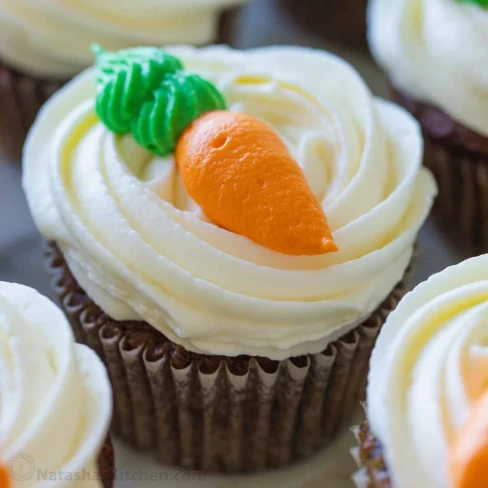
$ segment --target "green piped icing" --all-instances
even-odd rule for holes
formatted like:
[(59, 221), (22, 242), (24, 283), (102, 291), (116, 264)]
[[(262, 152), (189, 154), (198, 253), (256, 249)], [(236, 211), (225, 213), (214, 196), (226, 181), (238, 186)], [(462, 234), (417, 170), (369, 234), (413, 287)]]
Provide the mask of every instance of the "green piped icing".
[(118, 134), (132, 133), (137, 142), (151, 152), (160, 156), (166, 156), (174, 151), (178, 139), (187, 126), (194, 120), (209, 111), (226, 109), (225, 99), (214, 85), (195, 74), (185, 72), (180, 60), (158, 48), (140, 47), (112, 53), (95, 46), (96, 64), (98, 71), (96, 79), (97, 94), (96, 99), (96, 113), (108, 129)]
[(481, 6), (481, 7), (488, 8), (488, 0), (457, 0), (461, 3), (470, 3)]
[(225, 101), (220, 93), (212, 84), (196, 75), (182, 72), (168, 74), (157, 89), (153, 92), (151, 98), (142, 104), (141, 110), (131, 126), (131, 131), (138, 143), (152, 152), (159, 155), (166, 155), (173, 152), (178, 139), (187, 126), (201, 115), (209, 111), (226, 108)]

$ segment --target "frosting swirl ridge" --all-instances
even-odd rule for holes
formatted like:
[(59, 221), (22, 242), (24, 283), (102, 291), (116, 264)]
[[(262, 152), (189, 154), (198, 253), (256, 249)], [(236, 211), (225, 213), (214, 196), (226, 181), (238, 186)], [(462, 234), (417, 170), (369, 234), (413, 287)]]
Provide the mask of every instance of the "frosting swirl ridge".
[(472, 411), (488, 387), (488, 277), (487, 272), (488, 256), (484, 255), (449, 268), (427, 280), (405, 297), (388, 319), (380, 334), (372, 359), (368, 391), (368, 417), (373, 431), (383, 444), (389, 470), (395, 488), (411, 488), (422, 486), (445, 488), (452, 485), (449, 478), (449, 450), (468, 420)]
[(455, 0), (372, 0), (369, 5), (368, 17), (370, 46), (374, 56), (389, 75), (393, 84), (411, 96), (440, 108), (455, 120), (484, 136), (488, 136), (488, 78), (485, 73), (488, 62), (488, 10), (472, 3)]
[(57, 478), (48, 485), (59, 487), (102, 487), (97, 467), (97, 458), (109, 427), (112, 397), (106, 371), (96, 354), (84, 346), (76, 345), (70, 327), (61, 311), (53, 304), (33, 290), (23, 286), (0, 282), (0, 457), (3, 465), (22, 455), (29, 455), (35, 464), (35, 471), (26, 480), (13, 480), (13, 486), (45, 486), (45, 479)]
[(244, 112), (268, 123), (278, 132), (305, 173), (313, 191), (322, 204), (340, 252), (316, 256), (290, 256), (269, 250), (212, 224), (188, 196), (175, 169), (173, 156), (157, 158), (137, 145), (131, 135), (117, 137), (102, 125), (94, 112), (94, 71), (84, 73), (51, 100), (42, 112), (29, 137), (25, 153), (24, 188), (37, 225), (46, 238), (57, 240), (74, 275), (94, 301), (116, 320), (145, 320), (172, 340), (192, 351), (232, 356), (242, 354), (258, 355), (276, 359), (321, 351), (326, 345), (357, 325), (374, 311), (401, 279), (410, 260), (416, 235), (431, 207), (436, 190), (432, 175), (421, 167), (422, 141), (418, 124), (402, 109), (373, 97), (353, 67), (333, 55), (303, 48), (269, 48), (240, 52), (221, 47), (201, 49), (174, 47), (168, 51), (181, 59), (187, 69), (212, 82), (224, 96), (229, 110)]
[(135, 2), (131, 0), (22, 0), (3, 0), (0, 4), (0, 58), (11, 66), (36, 76), (67, 78), (73, 76), (92, 64), (93, 58), (90, 49), (90, 43), (98, 43), (110, 50), (127, 48), (133, 45), (160, 45), (184, 42), (196, 45), (204, 45), (215, 41), (218, 29), (219, 16), (223, 9), (243, 3), (244, 0), (143, 0)]

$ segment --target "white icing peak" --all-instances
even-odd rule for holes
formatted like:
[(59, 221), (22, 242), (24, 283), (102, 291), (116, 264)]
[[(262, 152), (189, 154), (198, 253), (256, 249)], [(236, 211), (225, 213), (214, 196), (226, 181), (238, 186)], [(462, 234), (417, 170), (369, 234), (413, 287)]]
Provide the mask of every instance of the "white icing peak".
[(369, 4), (368, 22), (370, 47), (376, 59), (389, 75), (393, 84), (411, 96), (439, 107), (455, 120), (484, 136), (488, 136), (488, 10), (476, 5), (455, 0), (371, 0)]
[(66, 78), (74, 75), (93, 64), (93, 56), (90, 50), (90, 44), (97, 43), (109, 50), (123, 49), (135, 45), (160, 45), (184, 42), (199, 45), (215, 42), (218, 32), (220, 15), (225, 8), (241, 4), (244, 0), (23, 0), (1, 0), (0, 5), (0, 59), (18, 69), (37, 76)]
[(225, 96), (230, 109), (247, 113), (268, 122), (283, 138), (323, 206), (340, 252), (317, 256), (289, 256), (274, 252), (207, 222), (188, 197), (174, 167), (173, 158), (156, 158), (135, 144), (131, 136), (116, 137), (101, 124), (94, 111), (94, 71), (88, 71), (77, 78), (49, 102), (40, 115), (27, 141), (24, 160), (24, 188), (36, 223), (45, 237), (58, 241), (72, 272), (83, 288), (109, 315), (118, 320), (145, 320), (175, 342), (192, 351), (233, 356), (241, 354), (257, 355), (277, 359), (318, 352), (369, 316), (400, 281), (411, 258), (416, 235), (429, 212), (436, 189), (430, 173), (421, 167), (422, 141), (418, 125), (405, 111), (373, 97), (353, 67), (331, 54), (303, 48), (269, 48), (240, 52), (221, 47), (200, 49), (181, 47), (169, 49), (191, 70), (214, 83)]
[[(95, 353), (84, 346), (75, 344), (69, 324), (62, 313), (56, 306), (33, 290), (22, 286), (0, 282), (0, 463), (7, 464), (18, 456), (28, 456), (35, 464), (35, 471), (25, 480), (13, 479), (13, 488), (44, 486), (42, 477), (61, 470), (65, 475), (56, 474), (56, 481), (51, 481), (49, 486), (57, 487), (90, 488), (101, 487), (96, 461), (109, 427), (112, 398), (108, 379), (105, 369)], [(74, 477), (75, 473), (84, 474), (80, 481), (69, 480), (69, 473)], [(24, 460), (25, 475), (29, 474), (31, 465)], [(18, 468), (20, 462), (13, 462), (13, 469)]]
[(488, 385), (488, 255), (483, 255), (446, 269), (420, 285), (403, 299), (384, 325), (372, 357), (368, 391), (368, 417), (373, 431), (383, 444), (386, 460), (395, 488), (447, 488), (451, 486), (448, 468), (449, 447), (463, 428), (472, 410)]

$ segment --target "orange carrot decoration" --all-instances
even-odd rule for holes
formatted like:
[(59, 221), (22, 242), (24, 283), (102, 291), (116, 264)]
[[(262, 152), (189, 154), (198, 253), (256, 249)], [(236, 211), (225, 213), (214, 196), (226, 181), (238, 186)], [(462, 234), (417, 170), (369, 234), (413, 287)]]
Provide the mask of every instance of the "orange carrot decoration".
[(488, 390), (478, 403), (471, 417), (452, 447), (450, 458), (450, 470), (454, 488), (486, 488), (488, 485)]
[(136, 141), (148, 151), (159, 156), (166, 156), (174, 151), (184, 184), (189, 194), (216, 224), (273, 250), (290, 255), (318, 255), (337, 250), (321, 205), (312, 192), (303, 173), (276, 132), (266, 124), (247, 115), (223, 111), (227, 105), (224, 95), (210, 82), (193, 73), (185, 72), (183, 62), (161, 49), (142, 47), (110, 53), (95, 45), (97, 70), (96, 85), (97, 89), (96, 112), (107, 128), (118, 135), (131, 133)]
[(265, 123), (245, 114), (225, 111), (212, 111), (193, 121), (178, 141), (175, 154), (183, 182), (189, 194), (213, 222), (230, 231), (247, 237), (257, 243), (275, 251), (291, 255), (317, 255), (337, 250), (320, 203), (312, 192), (301, 169), (293, 159), (284, 143), (275, 131)]
[(0, 488), (9, 488), (11, 485), (10, 479), (9, 472), (7, 467), (1, 464), (0, 465)]

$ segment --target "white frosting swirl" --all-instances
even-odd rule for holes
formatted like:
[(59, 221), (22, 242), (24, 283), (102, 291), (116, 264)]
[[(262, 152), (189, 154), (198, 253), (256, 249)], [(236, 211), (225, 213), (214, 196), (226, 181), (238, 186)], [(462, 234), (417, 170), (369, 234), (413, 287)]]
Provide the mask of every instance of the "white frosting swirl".
[(436, 189), (432, 176), (421, 167), (422, 142), (418, 124), (403, 110), (373, 97), (351, 65), (328, 53), (300, 48), (269, 48), (240, 52), (221, 47), (203, 49), (175, 48), (171, 51), (182, 58), (187, 67), (215, 83), (225, 95), (231, 110), (238, 110), (263, 119), (277, 130), (302, 168), (314, 192), (322, 203), (340, 252), (316, 256), (291, 256), (277, 253), (209, 223), (189, 199), (170, 158), (157, 159), (136, 145), (131, 136), (116, 137), (101, 124), (94, 112), (94, 72), (88, 71), (72, 82), (44, 108), (30, 135), (24, 157), (24, 188), (37, 225), (46, 237), (58, 241), (75, 277), (96, 303), (117, 320), (142, 319), (191, 351), (232, 356), (247, 354), (279, 359), (318, 351), (368, 317), (401, 279), (410, 260), (417, 232), (429, 212)]
[(488, 78), (487, 74), (488, 58), (488, 10), (476, 5), (456, 0), (371, 0), (369, 6), (369, 37), (371, 50), (377, 60), (388, 73), (393, 83), (408, 94), (438, 107), (454, 119), (482, 135), (488, 136)]
[(203, 45), (216, 41), (221, 13), (224, 9), (244, 2), (244, 0), (37, 0), (0, 0), (0, 58), (12, 66), (33, 75), (64, 78), (73, 76), (92, 64), (94, 59), (90, 49), (91, 43), (97, 43), (109, 50), (123, 49), (136, 45), (160, 45), (185, 42), (196, 45)]
[(471, 411), (488, 387), (488, 255), (483, 255), (447, 269), (426, 281), (405, 297), (389, 318), (383, 328), (372, 358), (368, 394), (368, 417), (373, 431), (383, 444), (387, 463), (395, 488), (447, 488), (451, 485), (448, 468), (449, 447), (468, 419)]
[[(23, 286), (0, 282), (0, 464), (12, 463), (12, 469), (17, 469), (17, 479), (12, 479), (13, 487), (42, 486), (84, 488), (101, 487), (96, 460), (109, 427), (112, 397), (106, 371), (96, 354), (84, 346), (76, 345), (69, 325), (63, 314), (56, 306), (33, 290)], [(24, 472), (19, 472), (23, 460), (15, 461), (18, 456), (29, 456), (35, 464), (35, 470), (31, 473), (31, 464), (24, 460)]]

